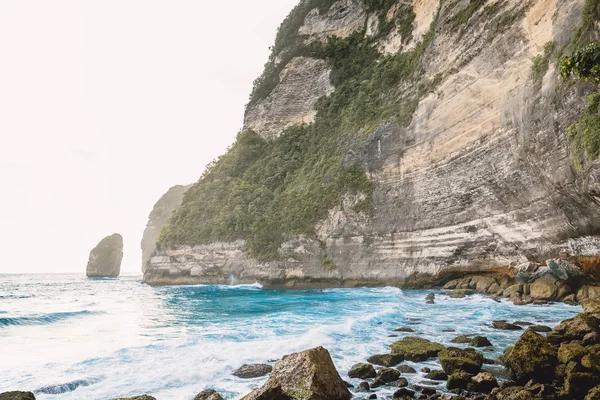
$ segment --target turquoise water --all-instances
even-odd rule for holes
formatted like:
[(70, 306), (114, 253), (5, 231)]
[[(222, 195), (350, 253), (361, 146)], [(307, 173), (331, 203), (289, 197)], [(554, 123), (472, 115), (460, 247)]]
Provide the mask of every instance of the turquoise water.
[[(329, 350), (343, 378), (352, 364), (364, 361), (369, 355), (386, 352), (390, 343), (398, 339), (388, 337), (395, 328), (410, 326), (421, 336), (446, 344), (458, 334), (480, 333), (488, 337), (496, 347), (487, 357), (494, 358), (517, 339), (520, 333), (494, 330), (487, 326), (495, 319), (522, 320), (553, 326), (578, 312), (580, 308), (559, 304), (548, 306), (516, 306), (477, 295), (464, 299), (452, 299), (438, 293), (435, 305), (426, 305), (424, 299), (428, 291), (402, 291), (396, 288), (284, 291), (263, 289), (258, 285), (222, 286), (193, 286), (154, 288), (140, 284), (140, 277), (124, 277), (112, 280), (90, 280), (80, 275), (0, 275), (0, 392), (8, 390), (32, 390), (39, 399), (104, 399), (148, 393), (160, 399), (191, 399), (205, 388), (215, 388), (227, 399), (236, 399), (262, 384), (266, 378), (243, 380), (230, 375), (235, 369), (245, 363), (273, 362), (286, 354), (321, 345)], [(413, 384), (425, 379), (421, 374), (404, 376)], [(413, 366), (436, 366), (435, 360)], [(442, 333), (443, 329), (456, 329), (455, 333)], [(382, 389), (383, 398), (393, 391)]]

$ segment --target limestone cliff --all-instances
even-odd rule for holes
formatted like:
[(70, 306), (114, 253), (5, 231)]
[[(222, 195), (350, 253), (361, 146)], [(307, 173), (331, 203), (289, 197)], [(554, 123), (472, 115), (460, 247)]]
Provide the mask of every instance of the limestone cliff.
[(123, 237), (119, 234), (114, 234), (104, 238), (98, 244), (90, 253), (86, 271), (86, 275), (89, 277), (110, 277), (115, 278), (119, 276), (120, 272), (121, 263), (123, 256)]
[(144, 231), (141, 243), (142, 255), (142, 272), (146, 271), (146, 265), (152, 254), (156, 250), (155, 246), (159, 233), (173, 211), (180, 207), (182, 202), (184, 193), (190, 186), (175, 185), (168, 190), (158, 201), (154, 206), (148, 218), (148, 222)]
[[(578, 166), (566, 131), (585, 110), (584, 95), (599, 90), (595, 85), (562, 81), (557, 72), (557, 58), (585, 35), (588, 41), (598, 39), (597, 18), (597, 2), (590, 0), (518, 0), (310, 1), (302, 1), (282, 26), (264, 75), (257, 82), (246, 113), (245, 126), (263, 139), (247, 139), (254, 156), (242, 158), (241, 168), (228, 167), (228, 177), (256, 195), (243, 201), (261, 205), (245, 211), (230, 203), (240, 190), (227, 190), (227, 215), (218, 214), (220, 205), (204, 205), (201, 198), (226, 180), (218, 168), (195, 185), (166, 231), (161, 249), (151, 257), (143, 280), (149, 284), (228, 283), (232, 277), (241, 282), (259, 281), (271, 286), (291, 286), (404, 284), (408, 278), (447, 271), (490, 269), (557, 256), (576, 260), (600, 254), (600, 164), (595, 157)], [(305, 145), (337, 131), (331, 152), (339, 150), (343, 156), (314, 173), (312, 167), (328, 162), (326, 151), (300, 165), (297, 170), (275, 168), (293, 159), (290, 149), (297, 144), (296, 156), (305, 156), (302, 149), (318, 152), (321, 145)], [(344, 186), (349, 177), (336, 181), (335, 171), (353, 166), (364, 171), (372, 185)], [(276, 164), (268, 162), (285, 143), (285, 153)], [(272, 171), (253, 181), (253, 168)], [(302, 177), (313, 172), (320, 180), (303, 183)], [(276, 242), (276, 249), (267, 254), (261, 250)], [(293, 215), (305, 217), (304, 224), (295, 224)], [(322, 192), (333, 181), (337, 191)], [(279, 179), (271, 187), (264, 177)], [(272, 222), (269, 216), (283, 214)], [(233, 148), (230, 157), (242, 150)]]

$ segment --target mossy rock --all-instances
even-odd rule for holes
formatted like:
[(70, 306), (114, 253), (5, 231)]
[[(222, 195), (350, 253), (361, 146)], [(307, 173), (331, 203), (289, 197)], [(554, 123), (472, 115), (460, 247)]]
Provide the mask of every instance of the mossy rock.
[(553, 330), (549, 327), (544, 325), (534, 325), (529, 327), (529, 329), (531, 329), (539, 333), (545, 333), (550, 332)]
[(467, 372), (473, 375), (479, 373), (483, 364), (483, 355), (477, 352), (465, 350), (457, 348), (449, 347), (439, 352), (438, 357), (444, 371), (449, 375), (453, 374), (455, 371), (460, 370)]
[(401, 355), (407, 360), (415, 362), (421, 362), (426, 360), (431, 357), (435, 357), (444, 348), (441, 344), (417, 337), (407, 337), (390, 345), (393, 354)]
[(365, 379), (370, 378), (376, 378), (377, 374), (373, 365), (365, 363), (356, 364), (349, 370), (348, 375), (351, 378)]
[(595, 373), (587, 372), (570, 372), (566, 377), (564, 383), (564, 387), (566, 392), (570, 395), (572, 399), (579, 399), (584, 397), (591, 390), (595, 387), (600, 384), (600, 375)]
[(219, 393), (214, 390), (205, 390), (198, 394), (194, 399), (195, 400), (224, 400), (223, 398)]
[(432, 370), (424, 376), (426, 377), (424, 378), (436, 381), (444, 381), (448, 379), (448, 376), (444, 371), (440, 370)]
[(322, 347), (319, 347), (289, 355), (276, 364), (269, 378), (263, 386), (243, 397), (244, 400), (302, 399), (307, 400), (350, 400), (351, 394), (348, 390), (346, 385), (339, 375), (328, 351)]
[(470, 343), (470, 342), (472, 339), (471, 335), (460, 335), (451, 340), (451, 343), (460, 344), (465, 344)]
[(581, 359), (581, 365), (589, 370), (595, 371), (596, 373), (600, 374), (600, 345), (591, 346), (586, 348), (587, 352)]
[(511, 352), (503, 359), (513, 378), (518, 383), (525, 383), (532, 379), (538, 382), (548, 382), (552, 380), (554, 376), (554, 368), (558, 364), (557, 353), (552, 347), (546, 338), (532, 330), (528, 329), (519, 339), (515, 344)]
[(403, 388), (399, 389), (395, 392), (394, 393), (392, 397), (394, 399), (407, 399), (414, 398), (415, 394), (416, 393), (412, 390), (406, 388)]
[(379, 355), (374, 355), (368, 358), (367, 361), (372, 364), (380, 366), (389, 367), (395, 366), (401, 363), (404, 359), (403, 355), (393, 354), (377, 354)]
[(600, 385), (591, 389), (586, 396), (584, 400), (600, 400)]
[(585, 314), (579, 314), (571, 319), (563, 321), (563, 322), (554, 328), (554, 332), (561, 334), (566, 340), (582, 340), (587, 334), (600, 331), (600, 320), (593, 315)]
[(471, 382), (472, 375), (466, 372), (461, 370), (457, 370), (449, 376), (448, 380), (446, 385), (448, 390), (458, 389), (462, 389), (466, 390), (468, 386)]
[(408, 365), (401, 365), (397, 367), (398, 371), (399, 371), (403, 374), (415, 374), (417, 373), (416, 369)]
[(0, 393), (0, 400), (35, 400), (35, 396), (32, 392), (12, 391), (13, 392), (8, 392)]
[(522, 330), (523, 328), (517, 325), (506, 322), (508, 321), (502, 320), (492, 321), (492, 326), (494, 329), (505, 330), (515, 331), (518, 330)]
[(472, 392), (489, 393), (495, 388), (499, 386), (496, 378), (491, 373), (487, 372), (481, 372), (472, 378), (470, 383), (468, 386), (468, 390)]
[(492, 346), (492, 344), (486, 337), (482, 336), (475, 336), (469, 343), (470, 346), (475, 347), (488, 347)]
[(384, 383), (389, 383), (394, 381), (400, 378), (400, 373), (398, 370), (391, 368), (383, 368), (377, 371), (377, 379), (382, 381)]
[(562, 343), (558, 351), (558, 358), (559, 362), (563, 364), (567, 364), (572, 361), (579, 362), (586, 353), (586, 349), (583, 347), (583, 343), (579, 341), (574, 341), (567, 343)]

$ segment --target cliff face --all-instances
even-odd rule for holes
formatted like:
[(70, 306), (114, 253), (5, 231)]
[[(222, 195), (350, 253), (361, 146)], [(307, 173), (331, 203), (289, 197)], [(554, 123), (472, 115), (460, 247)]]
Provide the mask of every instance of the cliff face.
[[(557, 73), (557, 56), (572, 43), (583, 18), (586, 0), (442, 0), (388, 1), (376, 8), (372, 1), (340, 0), (324, 6), (305, 1), (316, 6), (306, 11), (293, 36), (293, 45), (277, 46), (268, 66), (277, 74), (267, 94), (253, 97), (246, 111), (246, 126), (268, 141), (291, 135), (283, 129), (296, 124), (325, 121), (339, 129), (344, 166), (360, 166), (373, 184), (372, 190), (346, 190), (310, 229), (286, 232), (277, 249), (278, 257), (254, 257), (245, 235), (220, 235), (227, 240), (192, 240), (179, 233), (151, 258), (143, 280), (151, 284), (206, 283), (250, 282), (259, 281), (268, 285), (297, 286), (384, 284), (403, 284), (408, 278), (454, 270), (489, 269), (557, 256), (575, 258), (597, 256), (600, 251), (600, 172), (596, 158), (587, 160), (584, 168), (574, 168), (574, 153), (567, 136), (568, 127), (585, 112), (584, 95), (598, 90), (594, 85), (563, 82)], [(343, 42), (362, 50), (362, 42), (379, 54), (371, 75), (349, 70), (338, 52), (313, 50)], [(334, 103), (351, 96), (339, 118), (329, 117)], [(178, 220), (172, 223), (172, 229), (180, 227), (189, 211), (185, 202)], [(349, 87), (368, 87), (369, 91), (345, 94)], [(372, 109), (383, 110), (378, 115), (366, 114), (361, 125), (361, 114)], [(357, 76), (350, 86), (341, 81), (341, 76)], [(597, 39), (596, 24), (585, 34)], [(396, 79), (396, 70), (405, 74), (406, 78)]]
[(146, 265), (152, 254), (156, 249), (155, 245), (161, 230), (174, 210), (180, 207), (183, 199), (183, 195), (190, 186), (177, 185), (169, 189), (158, 201), (149, 215), (148, 220), (141, 243), (142, 255), (142, 272), (146, 272)]
[(119, 234), (114, 234), (104, 238), (98, 244), (90, 253), (86, 271), (86, 275), (89, 277), (110, 277), (115, 278), (119, 276), (121, 263), (123, 256), (123, 237)]

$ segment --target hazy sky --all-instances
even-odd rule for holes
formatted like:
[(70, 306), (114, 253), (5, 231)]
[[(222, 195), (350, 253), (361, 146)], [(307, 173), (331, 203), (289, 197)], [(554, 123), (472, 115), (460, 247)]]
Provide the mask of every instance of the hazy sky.
[(141, 267), (140, 240), (150, 211), (157, 200), (170, 186), (195, 182), (208, 162), (225, 151), (242, 125), (244, 107), (254, 79), (261, 73), (278, 26), (298, 0), (231, 0), (226, 2), (195, 0), (1, 0), (0, 10), (0, 272), (84, 272), (90, 250), (106, 235), (119, 231), (126, 241), (122, 272), (139, 272)]

